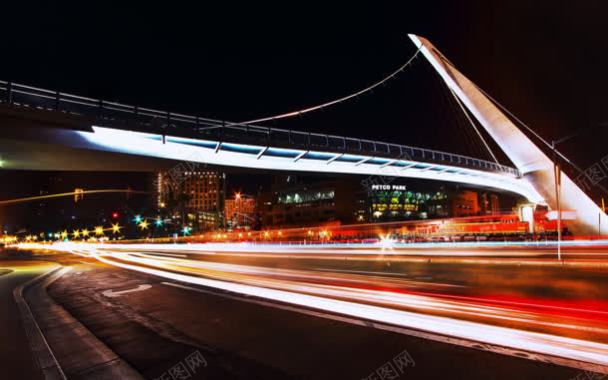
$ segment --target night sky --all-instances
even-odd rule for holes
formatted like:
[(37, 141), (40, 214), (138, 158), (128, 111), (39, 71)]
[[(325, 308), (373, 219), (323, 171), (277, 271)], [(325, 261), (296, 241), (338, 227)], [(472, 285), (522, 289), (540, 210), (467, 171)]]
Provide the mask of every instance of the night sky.
[[(461, 1), (379, 2), (340, 6), (305, 2), (283, 2), (279, 5), (241, 4), (230, 2), (221, 7), (164, 2), (95, 2), (18, 2), (4, 8), (0, 78), (97, 98), (215, 118), (239, 121), (296, 110), (354, 92), (382, 78), (407, 60), (416, 51), (406, 34), (413, 33), (427, 37), (464, 73), (547, 139), (557, 139), (570, 134), (581, 134), (560, 147), (583, 168), (607, 155), (608, 103), (608, 29), (606, 19), (608, 4), (604, 1), (525, 1)], [(439, 149), (487, 158), (487, 153), (482, 150), (426, 61), (422, 57), (389, 84), (353, 101), (302, 118), (264, 124), (270, 126), (349, 135)]]

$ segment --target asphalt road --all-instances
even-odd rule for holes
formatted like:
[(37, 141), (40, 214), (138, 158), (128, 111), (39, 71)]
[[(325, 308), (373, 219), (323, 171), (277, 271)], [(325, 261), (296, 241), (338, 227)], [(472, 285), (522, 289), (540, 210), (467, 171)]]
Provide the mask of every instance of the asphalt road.
[[(390, 374), (418, 379), (451, 378), (492, 378), (569, 379), (585, 375), (584, 370), (608, 371), (608, 290), (603, 287), (608, 271), (605, 251), (566, 251), (566, 261), (560, 263), (544, 250), (507, 250), (487, 249), (456, 252), (452, 249), (403, 253), (376, 251), (273, 249), (252, 251), (239, 246), (156, 245), (152, 246), (97, 246), (65, 245), (55, 247), (71, 254), (56, 260), (76, 268), (51, 286), (49, 294), (101, 340), (148, 379), (162, 376), (196, 352), (205, 357), (207, 365), (193, 373), (198, 378), (315, 378), (390, 378)], [(396, 360), (405, 358), (408, 365), (397, 367)]]
[(381, 379), (376, 371), (394, 371), (395, 378), (424, 379), (571, 379), (581, 371), (568, 368), (425, 339), (377, 328), (346, 319), (342, 320), (304, 308), (292, 308), (287, 304), (266, 303), (256, 297), (245, 297), (204, 287), (186, 285), (145, 274), (93, 264), (78, 266), (50, 287), (50, 294), (107, 345), (148, 378), (158, 378), (194, 352), (200, 352), (208, 364), (196, 370), (197, 378), (276, 379)]
[(474, 259), (444, 258), (431, 262), (427, 259), (417, 260), (400, 256), (373, 257), (370, 261), (359, 255), (318, 256), (298, 255), (267, 257), (267, 252), (240, 254), (229, 252), (213, 252), (182, 250), (172, 245), (169, 250), (119, 250), (104, 247), (98, 251), (111, 253), (100, 258), (109, 263), (125, 267), (134, 266), (141, 270), (155, 269), (269, 289), (309, 294), (410, 311), (427, 315), (442, 316), (463, 320), (604, 343), (608, 343), (608, 289), (600, 285), (606, 280), (608, 269), (594, 261), (572, 261), (577, 265), (561, 265), (551, 258), (536, 259), (535, 265), (514, 262), (506, 265), (503, 258), (478, 262)]

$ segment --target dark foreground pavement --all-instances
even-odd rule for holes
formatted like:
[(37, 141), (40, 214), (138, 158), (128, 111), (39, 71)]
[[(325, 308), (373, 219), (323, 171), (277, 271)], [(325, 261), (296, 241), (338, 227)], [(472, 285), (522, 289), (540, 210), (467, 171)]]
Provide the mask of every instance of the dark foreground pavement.
[(17, 287), (42, 274), (50, 269), (49, 263), (18, 260), (0, 260), (0, 379), (42, 379), (42, 373), (38, 368), (32, 354), (22, 322), (21, 314), (13, 296), (13, 290)]
[[(87, 265), (81, 264), (49, 286), (49, 294), (97, 337), (146, 378), (173, 379), (180, 375), (203, 379), (364, 379), (571, 379), (580, 374), (578, 370), (436, 342), (261, 304), (255, 299), (199, 288), (202, 292), (162, 284), (163, 279), (95, 264)], [(137, 289), (140, 285), (150, 285), (129, 293), (115, 293), (125, 290)]]

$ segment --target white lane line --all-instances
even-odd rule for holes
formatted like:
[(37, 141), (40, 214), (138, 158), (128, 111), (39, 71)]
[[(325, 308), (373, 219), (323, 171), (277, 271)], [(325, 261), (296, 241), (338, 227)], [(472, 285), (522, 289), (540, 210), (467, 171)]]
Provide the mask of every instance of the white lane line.
[(406, 277), (410, 276), (406, 273), (388, 272), (367, 271), (357, 270), (344, 270), (328, 268), (313, 268), (313, 270), (315, 270), (325, 272), (338, 272), (358, 274), (367, 274), (379, 276), (391, 276)]
[[(168, 253), (153, 251), (137, 251), (137, 253), (142, 254), (146, 254), (152, 256), (169, 257), (184, 258), (188, 258), (188, 255), (182, 254), (172, 253)], [(125, 251), (123, 252), (130, 253), (134, 253), (136, 252), (129, 251)]]
[(178, 254), (174, 254), (155, 252), (147, 252), (148, 254), (156, 256), (164, 256), (180, 258), (188, 258), (188, 256), (186, 255)]
[(112, 289), (102, 292), (102, 295), (106, 297), (113, 298), (119, 297), (125, 294), (143, 291), (150, 289), (152, 285), (147, 284), (143, 284), (138, 286), (136, 288), (120, 291), (116, 291), (115, 293)]

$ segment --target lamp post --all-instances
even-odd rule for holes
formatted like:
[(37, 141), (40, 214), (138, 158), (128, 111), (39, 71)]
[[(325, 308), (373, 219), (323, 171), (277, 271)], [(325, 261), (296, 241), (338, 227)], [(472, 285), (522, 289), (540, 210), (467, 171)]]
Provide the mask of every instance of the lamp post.
[[(558, 259), (561, 260), (561, 217), (562, 217), (560, 200), (561, 190), (561, 171), (559, 163), (557, 159), (557, 151), (556, 146), (561, 143), (571, 139), (598, 127), (604, 127), (608, 126), (608, 123), (602, 123), (580, 130), (576, 133), (566, 136), (560, 139), (551, 141), (551, 148), (553, 153), (554, 173), (556, 197), (557, 209), (558, 214), (557, 217), (558, 239), (557, 245), (558, 253)], [(559, 153), (559, 156), (580, 172), (583, 172), (579, 167), (566, 158), (563, 154)], [(600, 233), (601, 213), (598, 216), (598, 236)], [(602, 197), (602, 211), (605, 212), (604, 201)], [(600, 186), (600, 188), (606, 192), (606, 189)]]
[(235, 195), (235, 200), (236, 218), (236, 225), (237, 227), (241, 224), (239, 222), (240, 206), (241, 198), (241, 194), (240, 192), (236, 192)]
[[(600, 239), (601, 235), (601, 213), (598, 213), (598, 240)], [(604, 213), (606, 212), (604, 198), (603, 196), (601, 199), (601, 207), (602, 213)]]
[[(558, 260), (561, 261), (561, 239), (562, 235), (561, 222), (562, 217), (561, 206), (560, 197), (561, 199), (561, 171), (560, 164), (557, 158), (557, 145), (579, 135), (580, 132), (574, 134), (566, 136), (560, 139), (551, 141), (551, 147), (553, 154), (554, 172), (555, 190), (556, 196), (557, 218), (557, 250)], [(560, 156), (563, 157), (563, 156), (560, 152)]]
[(570, 138), (571, 136), (565, 138), (558, 141), (552, 140), (552, 144), (554, 169), (554, 177), (556, 198), (557, 214), (557, 249), (558, 261), (561, 261), (561, 205), (560, 201), (561, 189), (561, 171), (559, 163), (556, 157), (556, 144)]

